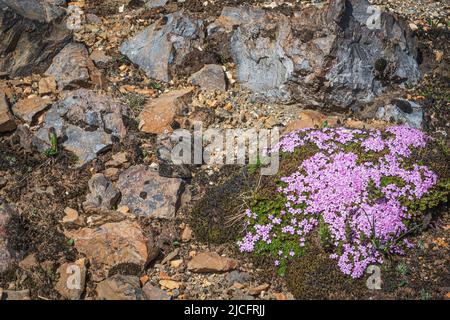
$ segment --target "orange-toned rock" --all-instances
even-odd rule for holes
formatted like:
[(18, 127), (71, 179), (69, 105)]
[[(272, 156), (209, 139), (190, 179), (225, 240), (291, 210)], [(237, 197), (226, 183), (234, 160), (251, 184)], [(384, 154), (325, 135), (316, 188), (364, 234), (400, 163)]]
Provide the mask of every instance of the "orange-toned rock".
[(190, 94), (194, 88), (183, 89), (177, 90), (164, 94), (157, 98), (149, 101), (145, 106), (139, 117), (140, 117), (140, 121), (139, 128), (142, 132), (155, 134), (168, 133), (173, 131), (172, 125), (173, 126), (177, 115), (190, 97)]
[(195, 255), (188, 264), (188, 270), (198, 273), (219, 272), (224, 272), (232, 270), (236, 268), (238, 264), (237, 260), (225, 257), (222, 257), (218, 254), (214, 252), (206, 252)]
[(40, 79), (39, 84), (39, 93), (40, 95), (44, 95), (54, 93), (58, 92), (57, 91), (57, 86), (56, 81), (54, 76), (49, 76), (51, 77), (47, 77)]
[(37, 96), (20, 100), (13, 106), (12, 110), (15, 115), (19, 118), (28, 123), (32, 123), (35, 119), (35, 116), (44, 110), (51, 105), (52, 101), (50, 98), (42, 98)]
[(256, 287), (252, 288), (249, 289), (249, 294), (255, 296), (259, 295), (262, 292), (267, 290), (270, 286), (270, 285), (266, 283), (261, 285), (260, 285)]
[(317, 111), (311, 110), (304, 110), (299, 113), (299, 119), (293, 121), (288, 124), (285, 130), (285, 134), (299, 129), (321, 127), (325, 124), (332, 127), (337, 125), (340, 117), (334, 116), (328, 116), (321, 113)]
[(59, 279), (55, 287), (55, 288), (61, 295), (67, 299), (74, 300), (79, 300), (85, 288), (86, 274), (85, 258), (83, 258), (78, 260), (73, 263), (64, 263), (58, 270), (59, 275)]
[(64, 234), (69, 238), (74, 240), (76, 249), (81, 253), (85, 254), (90, 261), (92, 275), (94, 281), (101, 281), (108, 275), (108, 271), (114, 266), (125, 263), (132, 264), (143, 267), (147, 259), (147, 240), (144, 236), (140, 227), (137, 223), (125, 220), (117, 223), (107, 223), (97, 228), (85, 228), (73, 231), (68, 231)]

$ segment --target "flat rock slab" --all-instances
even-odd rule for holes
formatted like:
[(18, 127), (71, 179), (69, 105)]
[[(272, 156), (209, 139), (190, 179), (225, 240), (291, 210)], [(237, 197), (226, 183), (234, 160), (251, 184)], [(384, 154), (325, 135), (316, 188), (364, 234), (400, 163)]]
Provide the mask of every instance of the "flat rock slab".
[(103, 281), (98, 284), (96, 289), (99, 300), (144, 300), (144, 296), (141, 288), (139, 278), (135, 276), (131, 276), (121, 275), (117, 274)]
[(227, 86), (225, 73), (223, 69), (220, 65), (209, 64), (204, 66), (201, 70), (195, 73), (189, 78), (189, 82), (196, 85), (200, 86), (201, 89), (208, 91), (218, 90), (221, 91), (226, 91), (226, 86)]
[(12, 111), (17, 117), (30, 124), (36, 120), (35, 117), (41, 112), (48, 108), (52, 104), (52, 100), (50, 98), (32, 97), (33, 98), (28, 98), (20, 100), (13, 106)]
[(225, 272), (230, 271), (236, 268), (238, 264), (237, 260), (221, 256), (215, 252), (204, 252), (206, 253), (201, 253), (195, 256), (189, 261), (188, 266), (188, 270), (193, 272), (200, 273), (204, 273)]
[(172, 132), (176, 116), (181, 112), (182, 107), (186, 105), (187, 101), (191, 96), (193, 88), (188, 88), (173, 91), (162, 95), (155, 99), (150, 100), (144, 107), (139, 117), (140, 119), (139, 127), (140, 131), (147, 133), (159, 134)]
[(122, 195), (120, 206), (127, 206), (133, 214), (140, 216), (146, 216), (156, 218), (173, 219), (179, 206), (180, 197), (184, 187), (182, 180), (178, 178), (168, 178), (162, 177), (156, 172), (144, 165), (137, 165), (129, 168), (120, 175), (116, 186), (121, 191)]
[(86, 228), (65, 232), (66, 237), (74, 240), (76, 249), (80, 252), (86, 255), (90, 262), (90, 269), (94, 281), (101, 281), (107, 277), (109, 270), (115, 266), (123, 264), (128, 264), (135, 265), (140, 268), (143, 268), (148, 256), (147, 251), (147, 238), (144, 236), (140, 227), (136, 222), (131, 222), (126, 220), (115, 223), (107, 223), (96, 228)]
[(55, 288), (58, 292), (62, 296), (67, 299), (72, 300), (79, 300), (84, 292), (85, 287), (87, 270), (85, 264), (85, 258), (77, 260), (73, 263), (66, 263), (62, 264), (58, 270), (59, 278)]

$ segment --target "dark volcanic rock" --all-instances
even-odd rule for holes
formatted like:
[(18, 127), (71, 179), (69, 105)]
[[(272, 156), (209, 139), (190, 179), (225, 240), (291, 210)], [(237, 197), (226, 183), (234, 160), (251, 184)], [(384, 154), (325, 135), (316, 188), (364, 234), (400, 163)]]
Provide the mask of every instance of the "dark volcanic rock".
[(56, 6), (45, 1), (31, 0), (2, 0), (0, 3), (0, 72), (6, 72), (11, 77), (20, 76), (35, 73), (41, 73), (46, 70), (50, 63), (52, 58), (69, 42), (72, 37), (72, 33), (66, 26), (66, 19), (65, 10), (60, 7)]

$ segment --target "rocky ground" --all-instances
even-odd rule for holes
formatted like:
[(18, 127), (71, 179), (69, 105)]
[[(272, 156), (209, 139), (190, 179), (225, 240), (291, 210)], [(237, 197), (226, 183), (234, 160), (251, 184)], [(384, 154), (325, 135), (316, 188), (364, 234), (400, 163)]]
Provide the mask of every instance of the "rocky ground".
[[(356, 128), (383, 128), (391, 122), (404, 123), (426, 131), (449, 150), (449, 4), (445, 1), (369, 1), (384, 8), (381, 30), (375, 37), (361, 21), (370, 18), (366, 1), (325, 1), (149, 0), (66, 1), (0, 0), (0, 213), (0, 299), (237, 299), (241, 300), (313, 298), (328, 299), (449, 299), (449, 214), (446, 204), (435, 211), (427, 228), (412, 240), (417, 245), (405, 256), (394, 257), (383, 266), (383, 290), (369, 290), (365, 285), (368, 276), (352, 281), (343, 280), (332, 271), (321, 272), (313, 263), (297, 268), (311, 272), (281, 275), (264, 260), (238, 253), (235, 238), (205, 236), (199, 226), (205, 221), (222, 222), (221, 200), (238, 189), (226, 183), (237, 168), (205, 165), (175, 166), (166, 155), (170, 144), (168, 133), (178, 128), (191, 129), (195, 121), (202, 121), (204, 128), (280, 128), (285, 131), (324, 124)], [(80, 287), (67, 288), (74, 265), (79, 271)], [(308, 283), (308, 290), (298, 290), (298, 282)], [(350, 16), (345, 3), (351, 3), (354, 11)]]

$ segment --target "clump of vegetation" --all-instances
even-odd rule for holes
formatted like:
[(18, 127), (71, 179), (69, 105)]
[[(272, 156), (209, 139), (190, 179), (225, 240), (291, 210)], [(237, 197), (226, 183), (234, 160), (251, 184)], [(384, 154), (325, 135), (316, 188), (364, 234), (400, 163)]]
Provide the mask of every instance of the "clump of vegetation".
[(190, 216), (190, 223), (196, 235), (196, 238), (202, 241), (210, 243), (223, 243), (235, 240), (243, 231), (240, 225), (233, 222), (240, 222), (239, 215), (244, 209), (245, 201), (246, 196), (254, 190), (255, 186), (254, 176), (250, 176), (246, 170), (237, 170), (237, 172), (232, 173), (229, 179), (223, 183), (207, 189), (204, 196), (200, 200), (195, 203)]
[(58, 138), (56, 132), (54, 128), (50, 128), (49, 130), (49, 134), (50, 148), (44, 151), (44, 155), (47, 157), (54, 157), (58, 155)]
[(126, 103), (130, 108), (133, 112), (138, 113), (141, 111), (142, 107), (145, 103), (146, 99), (145, 95), (140, 94), (132, 92), (131, 93), (127, 93), (125, 96), (125, 101)]
[(384, 131), (347, 129), (343, 128), (303, 129), (285, 136), (279, 144), (283, 157), (290, 165), (283, 165), (278, 177), (270, 177), (273, 182), (272, 191), (263, 190), (253, 198), (246, 212), (246, 234), (238, 243), (240, 250), (258, 255), (268, 255), (274, 259), (274, 263), (283, 273), (289, 260), (300, 259), (311, 244), (307, 239), (311, 235), (317, 233), (322, 246), (332, 260), (336, 260), (339, 268), (344, 274), (357, 278), (361, 277), (369, 265), (381, 263), (385, 257), (394, 254), (402, 254), (412, 245), (407, 238), (422, 224), (424, 212), (447, 201), (450, 189), (448, 179), (438, 179), (438, 175), (422, 162), (420, 154), (430, 140), (423, 132), (406, 126), (389, 127)]

